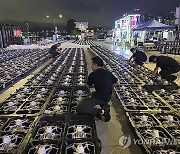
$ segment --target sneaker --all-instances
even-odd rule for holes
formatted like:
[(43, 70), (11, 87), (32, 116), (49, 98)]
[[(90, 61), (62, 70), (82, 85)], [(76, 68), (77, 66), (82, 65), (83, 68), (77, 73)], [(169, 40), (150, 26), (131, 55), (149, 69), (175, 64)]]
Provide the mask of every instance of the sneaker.
[(176, 80), (178, 80), (176, 81), (180, 80), (180, 76), (177, 76)]
[(102, 117), (102, 121), (107, 122), (109, 122), (111, 118), (111, 116), (105, 116), (107, 117)]
[(110, 105), (105, 106), (103, 107), (104, 113), (103, 114), (104, 120), (105, 122), (109, 122), (111, 118), (110, 111)]
[(100, 108), (98, 114), (95, 114), (94, 117), (95, 121), (102, 120), (103, 118), (102, 114), (103, 114), (102, 108), (101, 110)]
[(177, 77), (173, 82), (175, 83), (179, 81), (180, 79), (180, 77), (178, 75)]
[(95, 114), (94, 117), (95, 122), (96, 121), (104, 119), (103, 118), (102, 114)]

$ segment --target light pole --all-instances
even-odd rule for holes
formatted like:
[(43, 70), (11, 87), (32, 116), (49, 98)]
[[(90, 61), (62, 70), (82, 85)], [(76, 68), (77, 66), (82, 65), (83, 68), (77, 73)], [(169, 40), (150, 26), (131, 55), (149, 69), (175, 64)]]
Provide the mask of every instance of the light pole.
[[(54, 33), (57, 34), (57, 29), (56, 22), (56, 18), (55, 16), (53, 21), (54, 23)], [(62, 18), (63, 17), (61, 13), (59, 16), (59, 18)], [(48, 15), (45, 17), (50, 18), (50, 16)]]

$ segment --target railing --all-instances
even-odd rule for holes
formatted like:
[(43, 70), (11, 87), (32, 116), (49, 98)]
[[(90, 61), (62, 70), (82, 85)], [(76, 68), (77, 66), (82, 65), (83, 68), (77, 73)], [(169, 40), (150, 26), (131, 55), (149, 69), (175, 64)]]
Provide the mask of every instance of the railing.
[(174, 40), (176, 41), (170, 41), (160, 42), (158, 46), (159, 51), (166, 54), (173, 54), (180, 55), (180, 41), (178, 40)]

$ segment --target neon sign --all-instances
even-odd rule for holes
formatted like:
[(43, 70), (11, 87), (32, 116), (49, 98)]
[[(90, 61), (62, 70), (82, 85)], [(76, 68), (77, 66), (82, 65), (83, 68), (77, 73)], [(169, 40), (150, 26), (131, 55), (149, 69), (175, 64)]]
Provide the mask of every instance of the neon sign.
[(133, 28), (137, 27), (140, 23), (140, 15), (138, 14), (134, 14), (136, 15), (129, 15), (120, 19), (115, 22), (115, 28), (125, 29), (126, 28), (129, 26), (131, 26)]
[(14, 29), (13, 30), (13, 36), (16, 37), (22, 37), (22, 30)]

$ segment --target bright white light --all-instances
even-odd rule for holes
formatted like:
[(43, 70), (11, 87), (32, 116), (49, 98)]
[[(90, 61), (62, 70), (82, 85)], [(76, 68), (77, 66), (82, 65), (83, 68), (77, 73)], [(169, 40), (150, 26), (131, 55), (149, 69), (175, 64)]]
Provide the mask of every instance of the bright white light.
[(51, 16), (46, 16), (48, 18)]
[(59, 17), (62, 18), (63, 17), (60, 13)]

